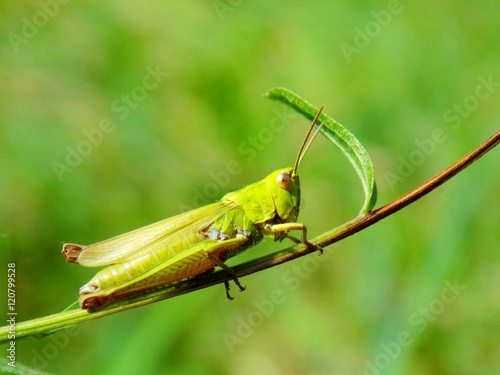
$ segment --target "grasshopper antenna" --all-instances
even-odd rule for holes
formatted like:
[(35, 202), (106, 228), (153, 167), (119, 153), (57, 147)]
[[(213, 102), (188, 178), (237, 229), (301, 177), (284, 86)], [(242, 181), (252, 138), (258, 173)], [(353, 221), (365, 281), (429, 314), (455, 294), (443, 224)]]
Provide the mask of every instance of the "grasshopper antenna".
[(312, 123), (300, 148), (297, 157), (293, 170), (292, 175), (293, 176), (297, 175), (297, 170), (300, 163), (307, 151), (323, 125), (321, 122), (309, 140), (310, 135), (323, 110), (324, 106), (321, 106)]

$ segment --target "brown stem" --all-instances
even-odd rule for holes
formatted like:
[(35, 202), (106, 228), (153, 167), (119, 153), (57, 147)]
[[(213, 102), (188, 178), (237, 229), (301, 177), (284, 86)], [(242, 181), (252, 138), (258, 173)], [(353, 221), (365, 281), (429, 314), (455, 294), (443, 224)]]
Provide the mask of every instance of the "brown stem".
[[(218, 284), (227, 282), (235, 277), (242, 277), (292, 260), (316, 251), (303, 245), (298, 245), (233, 267), (234, 274), (230, 275), (224, 269), (205, 277), (186, 281), (166, 289), (155, 291), (119, 302), (107, 308), (94, 313), (89, 313), (85, 310), (73, 309), (48, 316), (16, 324), (16, 338), (44, 334), (50, 331), (67, 328), (72, 325), (141, 306)], [(391, 215), (419, 199), (457, 174), (496, 146), (500, 141), (500, 130), (480, 146), (443, 171), (420, 186), (396, 200), (363, 216), (357, 218), (340, 227), (326, 233), (309, 241), (321, 247), (325, 247), (362, 230)], [(0, 327), (0, 342), (7, 340), (9, 327)]]
[[(447, 168), (418, 187), (392, 202), (380, 208), (371, 211), (368, 215), (357, 218), (339, 228), (336, 229), (311, 240), (312, 243), (321, 247), (325, 247), (337, 242), (358, 232), (393, 214), (424, 196), (466, 168), (471, 164), (496, 146), (500, 141), (500, 130), (475, 149)], [(239, 265), (233, 268), (237, 277), (248, 275), (292, 260), (303, 256), (315, 251), (302, 245), (298, 245)], [(219, 271), (204, 280), (203, 284), (199, 285), (193, 285), (192, 289), (199, 289), (232, 279)]]

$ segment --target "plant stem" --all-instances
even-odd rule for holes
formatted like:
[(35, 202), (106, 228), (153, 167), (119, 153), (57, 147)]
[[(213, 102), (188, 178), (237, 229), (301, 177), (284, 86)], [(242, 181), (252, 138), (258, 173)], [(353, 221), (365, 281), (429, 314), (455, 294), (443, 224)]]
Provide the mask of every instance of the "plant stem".
[[(174, 286), (170, 286), (164, 289), (154, 291), (121, 301), (103, 310), (91, 313), (78, 308), (16, 324), (15, 329), (15, 338), (48, 334), (87, 321), (145, 305), (162, 300), (212, 286), (233, 279), (225, 270), (220, 270), (206, 277), (183, 281)], [(310, 240), (314, 244), (323, 248), (354, 234), (393, 214), (424, 196), (466, 168), (500, 143), (500, 131), (498, 131), (481, 145), (446, 169), (415, 189), (383, 207), (371, 211), (366, 215), (360, 216), (345, 224)], [(236, 266), (232, 268), (238, 278), (267, 269), (317, 251), (300, 244)], [(9, 341), (9, 326), (0, 327), (0, 342)]]

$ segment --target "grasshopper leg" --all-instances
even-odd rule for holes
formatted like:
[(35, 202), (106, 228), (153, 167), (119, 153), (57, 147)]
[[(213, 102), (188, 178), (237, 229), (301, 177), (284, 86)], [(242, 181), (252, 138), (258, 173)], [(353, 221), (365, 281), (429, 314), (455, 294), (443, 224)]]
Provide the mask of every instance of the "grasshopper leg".
[(308, 241), (304, 242), (308, 249), (319, 251), (319, 255), (322, 255), (324, 251), (322, 247), (318, 245), (312, 243)]
[(226, 289), (226, 295), (227, 299), (232, 300), (235, 298), (230, 295), (230, 285), (228, 281), (226, 281), (228, 280), (224, 281), (225, 291)]
[[(300, 223), (285, 223), (281, 224), (276, 224), (269, 227), (272, 233), (287, 232), (293, 230), (297, 230), (302, 232), (302, 241), (298, 241), (307, 246), (308, 249), (312, 250), (316, 250), (320, 252), (320, 255), (323, 254), (323, 248), (308, 241), (307, 238), (307, 229), (305, 225)], [(295, 238), (287, 234), (282, 238), (286, 237), (297, 243)]]
[[(233, 280), (240, 290), (240, 291), (244, 291), (246, 288), (245, 286), (241, 285), (234, 271), (222, 261), (218, 258), (210, 254), (205, 250), (204, 249), (205, 256), (220, 267), (221, 268), (231, 275)], [(229, 300), (233, 300), (235, 298), (230, 295), (230, 289), (228, 281), (225, 281), (224, 283), (226, 291), (226, 295)]]

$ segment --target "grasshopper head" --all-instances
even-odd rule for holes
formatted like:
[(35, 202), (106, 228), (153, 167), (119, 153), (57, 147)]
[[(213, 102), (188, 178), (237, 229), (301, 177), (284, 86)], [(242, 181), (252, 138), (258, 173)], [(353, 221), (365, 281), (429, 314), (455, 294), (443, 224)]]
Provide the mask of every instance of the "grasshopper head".
[(273, 172), (266, 177), (266, 185), (273, 199), (275, 207), (275, 212), (281, 222), (295, 222), (298, 216), (300, 201), (300, 182), (298, 174), (294, 172), (294, 168), (288, 167), (289, 168), (280, 169)]

